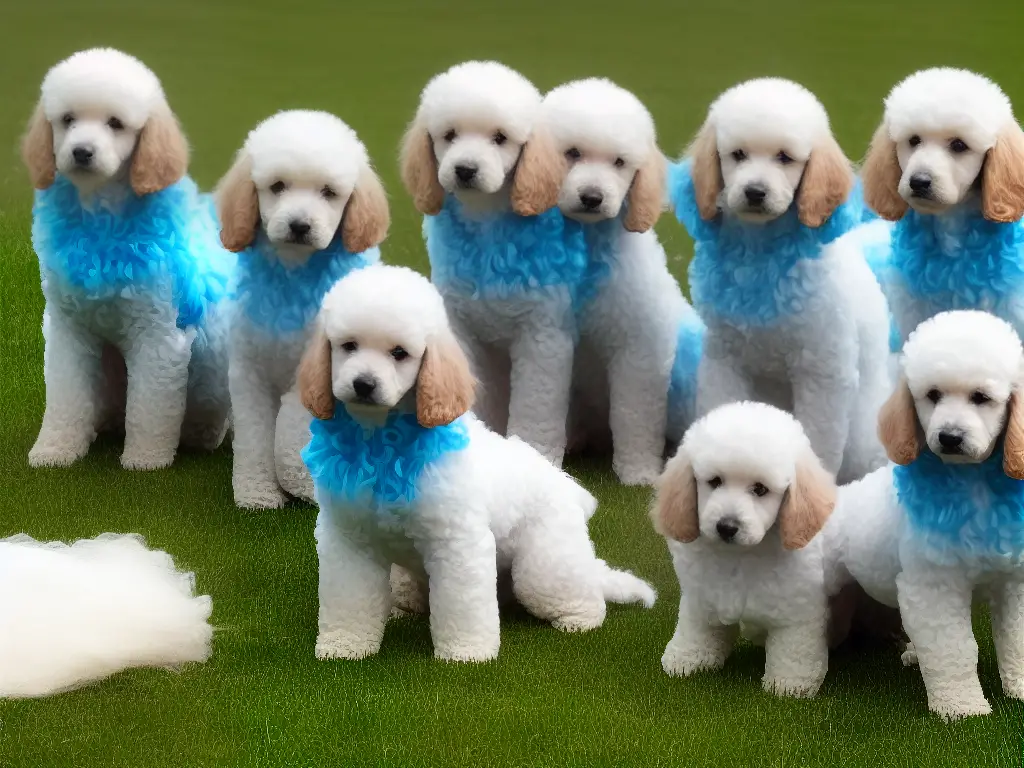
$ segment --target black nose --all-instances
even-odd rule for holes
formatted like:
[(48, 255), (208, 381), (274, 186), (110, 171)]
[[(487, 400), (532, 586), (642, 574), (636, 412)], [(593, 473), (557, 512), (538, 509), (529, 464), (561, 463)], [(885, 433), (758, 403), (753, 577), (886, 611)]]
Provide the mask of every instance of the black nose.
[(353, 389), (357, 397), (365, 400), (371, 397), (377, 386), (376, 380), (368, 376), (358, 376), (353, 381)]
[(762, 184), (754, 183), (746, 186), (744, 190), (745, 197), (750, 205), (759, 205), (763, 204), (767, 194), (766, 188)]
[(77, 165), (84, 166), (88, 166), (91, 162), (94, 155), (94, 151), (91, 147), (83, 146), (78, 146), (73, 149), (72, 152), (73, 157)]
[(958, 449), (962, 446), (963, 440), (963, 435), (953, 432), (946, 432), (944, 431), (939, 433), (938, 438), (939, 442), (943, 449), (948, 449), (953, 450)]
[(459, 180), (463, 182), (470, 182), (476, 175), (478, 170), (476, 166), (466, 165), (456, 165), (455, 169), (455, 173)]
[(305, 221), (297, 220), (291, 220), (289, 223), (289, 229), (294, 236), (298, 238), (303, 238), (311, 231), (311, 225)]
[(721, 539), (726, 542), (732, 541), (735, 537), (739, 530), (739, 526), (730, 518), (726, 518), (716, 523), (716, 530)]
[(580, 201), (584, 208), (588, 210), (593, 210), (598, 208), (603, 201), (603, 194), (595, 190), (587, 190), (580, 193)]
[(926, 192), (930, 190), (932, 181), (931, 177), (926, 173), (914, 173), (909, 180), (909, 185), (912, 191), (916, 193)]

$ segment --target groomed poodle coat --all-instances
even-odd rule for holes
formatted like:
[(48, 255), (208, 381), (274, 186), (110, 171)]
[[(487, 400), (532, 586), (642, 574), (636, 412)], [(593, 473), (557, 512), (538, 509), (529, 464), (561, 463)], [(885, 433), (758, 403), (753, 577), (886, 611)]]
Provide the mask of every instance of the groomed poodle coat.
[(234, 498), (239, 507), (276, 508), (286, 503), (282, 490), (312, 501), (312, 483), (299, 455), (309, 439), (309, 417), (295, 391), (296, 370), (327, 289), (348, 272), (379, 260), (378, 244), (385, 238), (390, 221), (386, 195), (355, 132), (337, 117), (323, 112), (286, 110), (262, 122), (249, 135), (234, 164), (217, 188), (223, 245), (240, 254), (230, 337), (229, 380), (234, 416)]
[(832, 593), (852, 578), (874, 599), (901, 610), (904, 626), (913, 644), (904, 661), (919, 661), (930, 709), (948, 720), (991, 712), (978, 679), (978, 648), (972, 628), (972, 598), (988, 598), (999, 670), (1005, 696), (1024, 699), (1024, 411), (1021, 407), (1022, 350), (1020, 340), (1009, 323), (977, 310), (937, 314), (913, 332), (905, 345), (902, 362), (905, 376), (880, 415), (879, 429), (893, 463), (840, 490), (838, 507), (826, 531), (832, 556)]
[(320, 513), (315, 527), (321, 580), (317, 658), (359, 658), (377, 653), (392, 603), (389, 569), (395, 563), (428, 583), (431, 634), (437, 658), (478, 662), (496, 657), (499, 648), (498, 573), (509, 573), (515, 596), (531, 613), (565, 631), (583, 631), (602, 625), (607, 601), (654, 603), (654, 593), (646, 583), (597, 559), (586, 527), (596, 499), (526, 443), (494, 434), (470, 414), (474, 384), (466, 359), (449, 326), (442, 297), (426, 278), (408, 269), (376, 265), (349, 273), (327, 293), (318, 327), (300, 367), (299, 383), (303, 401), (314, 415), (313, 438), (303, 454), (313, 476)]
[(652, 518), (656, 529), (667, 538), (681, 592), (677, 629), (663, 654), (662, 666), (669, 675), (683, 676), (724, 665), (739, 633), (766, 646), (766, 663), (763, 685), (768, 692), (797, 697), (815, 696), (827, 672), (829, 612), (821, 531), (834, 506), (836, 490), (831, 475), (822, 467), (799, 423), (790, 415), (766, 404), (746, 402), (722, 406), (693, 424), (659, 482)]
[(80, 51), (52, 68), (43, 79), (40, 98), (21, 149), (35, 190), (32, 238), (39, 260), (45, 304), (43, 321), (46, 406), (40, 433), (28, 457), (31, 466), (67, 466), (86, 454), (99, 429), (124, 427), (125, 437), (122, 465), (133, 470), (170, 466), (180, 442), (203, 449), (217, 448), (227, 431), (229, 414), (223, 299), (234, 258), (220, 247), (212, 201), (187, 175), (189, 149), (156, 76), (137, 59), (109, 48)]
[(851, 166), (833, 137), (825, 110), (812, 93), (792, 82), (778, 79), (757, 79), (733, 87), (715, 101), (684, 162), (670, 169), (670, 194), (677, 216), (695, 240), (695, 256), (689, 268), (691, 295), (698, 312), (708, 327), (698, 378), (697, 410), (700, 415), (724, 403), (751, 399), (767, 402), (796, 414), (822, 463), (842, 481), (859, 478), (885, 461), (872, 425), (888, 391), (888, 312), (884, 296), (855, 239), (841, 237), (861, 221), (860, 206), (847, 200), (855, 182)]
[(545, 96), (537, 125), (551, 140), (526, 145), (522, 162), (542, 164), (558, 171), (549, 178), (550, 189), (538, 186), (536, 198), (553, 201), (570, 221), (566, 227), (582, 226), (588, 253), (586, 289), (578, 308), (579, 346), (576, 353), (570, 440), (574, 446), (584, 441), (576, 432), (612, 431), (613, 466), (622, 483), (652, 483), (662, 471), (666, 434), (677, 444), (692, 416), (703, 323), (683, 297), (678, 284), (667, 269), (666, 256), (653, 228), (665, 206), (665, 160), (657, 145), (654, 123), (648, 111), (633, 94), (604, 79), (587, 79), (560, 86)]
[[(494, 430), (523, 438), (559, 467), (564, 453), (574, 351), (577, 336), (575, 311), (587, 271), (586, 248), (578, 228), (569, 234), (553, 200), (535, 206), (539, 186), (549, 187), (558, 170), (523, 153), (524, 146), (550, 141), (532, 129), (542, 103), (538, 90), (521, 75), (496, 62), (462, 63), (433, 78), (426, 86), (402, 147), (402, 178), (419, 211), (425, 214), (424, 228), (433, 281), (443, 295), (457, 335), (472, 359), (478, 379), (476, 413)], [(550, 154), (541, 150), (533, 156), (544, 161)]]
[(1019, 334), (1024, 333), (1024, 197), (1024, 134), (1014, 118), (1010, 101), (997, 85), (980, 75), (958, 69), (938, 68), (919, 71), (898, 84), (886, 98), (884, 117), (875, 134), (862, 171), (865, 199), (883, 218), (896, 222), (891, 239), (891, 250), (879, 273), (903, 341), (923, 321), (944, 310), (975, 309), (991, 312), (1010, 322)]

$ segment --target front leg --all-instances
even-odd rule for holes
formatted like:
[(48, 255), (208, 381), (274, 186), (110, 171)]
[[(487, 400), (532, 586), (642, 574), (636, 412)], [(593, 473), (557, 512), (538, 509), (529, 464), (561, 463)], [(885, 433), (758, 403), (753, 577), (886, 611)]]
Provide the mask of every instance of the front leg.
[(557, 467), (561, 466), (564, 455), (575, 343), (571, 332), (557, 323), (551, 322), (540, 327), (531, 324), (522, 328), (511, 346), (511, 392), (509, 412), (508, 436), (516, 435), (531, 445)]
[(1001, 681), (1005, 695), (1018, 699), (1024, 699), (1024, 583), (1017, 581), (1009, 581), (992, 587), (991, 607), (992, 629)]
[(435, 657), (450, 661), (481, 662), (497, 658), (500, 642), (500, 631), (497, 592), (496, 547), (493, 535), (485, 525), (444, 532), (437, 529), (417, 539), (417, 548), (422, 555), (428, 579), (430, 624)]
[(473, 412), (488, 428), (502, 435), (506, 434), (508, 423), (509, 374), (507, 357), (480, 340), (470, 325), (460, 319), (457, 313), (449, 311), (453, 331), (469, 361), (477, 382)]
[(983, 693), (977, 673), (978, 649), (971, 623), (972, 586), (963, 575), (950, 570), (937, 573), (917, 569), (903, 571), (897, 578), (899, 604), (905, 628), (913, 646), (926, 688), (929, 708), (948, 721), (970, 716), (990, 714), (991, 708)]
[(391, 611), (390, 565), (377, 555), (369, 543), (352, 536), (331, 518), (332, 511), (327, 509), (320, 512), (315, 531), (319, 564), (319, 628), (315, 651), (317, 659), (359, 659), (376, 654), (381, 646), (386, 622)]
[(270, 509), (283, 507), (287, 498), (278, 484), (275, 456), (275, 432), (279, 403), (272, 393), (270, 383), (262, 376), (258, 365), (240, 354), (233, 354), (229, 367), (229, 383), (234, 423), (232, 484), (236, 506), (248, 509)]
[(782, 696), (808, 698), (816, 695), (826, 675), (828, 666), (828, 649), (825, 621), (820, 621), (769, 630), (766, 640), (766, 664), (763, 686), (767, 692)]
[(707, 617), (693, 605), (685, 594), (681, 597), (676, 629), (662, 656), (662, 666), (664, 671), (671, 676), (687, 677), (699, 671), (720, 669), (724, 664), (733, 650), (739, 628), (734, 625), (710, 625)]
[(670, 361), (658, 358), (657, 351), (635, 344), (615, 355), (609, 367), (610, 422), (613, 438), (613, 468), (620, 481), (627, 485), (639, 485), (652, 484), (661, 473), (666, 430)]
[(60, 310), (52, 311), (48, 306), (43, 317), (44, 353), (44, 373), (46, 396), (45, 409), (41, 427), (36, 441), (29, 453), (29, 463), (31, 467), (67, 466), (86, 455), (96, 435), (103, 378), (102, 355), (103, 342), (75, 324), (73, 319)]
[(798, 368), (791, 372), (793, 393), (794, 415), (804, 428), (813, 449), (829, 472), (835, 476), (841, 467), (850, 427), (850, 415), (856, 395), (856, 377), (843, 372), (824, 372)]
[(753, 386), (749, 376), (742, 370), (730, 349), (729, 340), (725, 339), (720, 332), (709, 330), (707, 334), (701, 360), (698, 367), (697, 382), (696, 416), (701, 417), (718, 407), (732, 403), (753, 399)]
[(311, 440), (310, 426), (312, 417), (302, 404), (296, 391), (292, 390), (282, 398), (274, 430), (275, 448), (276, 477), (282, 488), (290, 494), (310, 503), (315, 503), (313, 492), (313, 481), (300, 453)]

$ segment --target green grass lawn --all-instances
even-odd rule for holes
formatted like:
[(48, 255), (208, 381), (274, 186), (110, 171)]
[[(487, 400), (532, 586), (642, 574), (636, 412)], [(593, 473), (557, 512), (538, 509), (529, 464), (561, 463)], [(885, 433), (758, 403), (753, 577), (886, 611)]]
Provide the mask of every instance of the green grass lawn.
[[(666, 678), (658, 660), (674, 626), (678, 590), (665, 549), (645, 520), (648, 492), (618, 487), (606, 465), (577, 464), (570, 467), (602, 500), (592, 528), (600, 553), (656, 582), (661, 598), (654, 610), (614, 607), (601, 631), (568, 637), (521, 614), (504, 615), (501, 659), (485, 666), (449, 666), (432, 660), (427, 621), (409, 618), (390, 624), (380, 657), (359, 663), (318, 663), (313, 656), (317, 606), (313, 508), (300, 504), (274, 513), (242, 513), (231, 503), (230, 454), (182, 456), (172, 469), (145, 475), (120, 471), (117, 444), (102, 441), (85, 461), (66, 471), (30, 471), (25, 462), (43, 411), (41, 300), (36, 262), (29, 241), (31, 191), (14, 149), (47, 67), (77, 49), (103, 44), (134, 52), (156, 70), (192, 141), (194, 177), (212, 186), (253, 124), (279, 108), (306, 107), (334, 110), (360, 132), (391, 194), (394, 223), (384, 258), (425, 269), (419, 221), (397, 178), (396, 146), (427, 77), (461, 59), (495, 57), (521, 70), (544, 89), (574, 77), (604, 74), (633, 90), (652, 108), (665, 152), (675, 155), (698, 126), (710, 98), (739, 79), (769, 73), (799, 79), (818, 93), (849, 156), (861, 157), (890, 85), (916, 68), (946, 63), (978, 69), (997, 79), (1024, 110), (1024, 65), (1019, 54), (1024, 5), (1011, 2), (780, 0), (770, 3), (653, 0), (501, 3), (465, 0), (291, 0), (5, 0), (0, 15), (0, 473), (0, 536), (24, 530), (37, 538), (75, 539), (109, 531), (138, 531), (197, 573), (199, 588), (214, 598), (215, 652), (211, 661), (178, 674), (137, 670), (85, 690), (42, 701), (0, 702), (0, 766), (424, 766), (1022, 766), (1024, 706), (1001, 697), (989, 630), (979, 616), (982, 681), (996, 708), (992, 717), (948, 726), (928, 715), (919, 672), (902, 668), (893, 650), (838, 653), (817, 701), (783, 702), (760, 692), (763, 651), (743, 646), (722, 673), (684, 681)], [(659, 227), (679, 276), (690, 247), (680, 227), (666, 214)]]

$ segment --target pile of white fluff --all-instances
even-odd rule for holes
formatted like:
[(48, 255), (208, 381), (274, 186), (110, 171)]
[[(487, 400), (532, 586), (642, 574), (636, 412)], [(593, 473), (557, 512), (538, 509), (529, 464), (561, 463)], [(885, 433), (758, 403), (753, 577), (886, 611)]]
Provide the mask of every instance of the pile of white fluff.
[(0, 540), (0, 697), (38, 697), (65, 691), (133, 667), (174, 667), (189, 662), (203, 662), (210, 657), (213, 628), (208, 622), (213, 608), (210, 596), (194, 596), (194, 574), (178, 571), (167, 552), (149, 550), (140, 536), (108, 534), (69, 545), (59, 542), (41, 543), (23, 534)]

